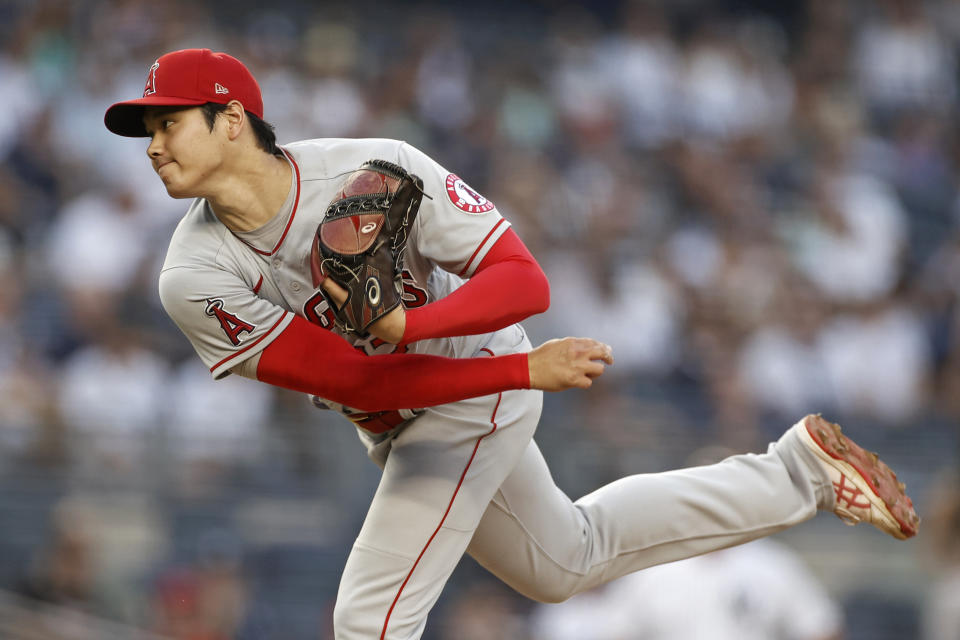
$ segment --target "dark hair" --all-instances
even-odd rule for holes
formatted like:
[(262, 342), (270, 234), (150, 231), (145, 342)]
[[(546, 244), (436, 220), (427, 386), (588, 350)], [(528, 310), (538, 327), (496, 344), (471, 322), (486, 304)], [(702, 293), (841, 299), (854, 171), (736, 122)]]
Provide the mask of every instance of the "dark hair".
[[(246, 115), (250, 123), (258, 145), (263, 150), (270, 154), (275, 155), (280, 152), (276, 142), (276, 135), (273, 125), (263, 120), (251, 112), (245, 111)], [(208, 102), (200, 106), (202, 112), (211, 131), (213, 130), (217, 115), (226, 110), (227, 105), (212, 102)]]

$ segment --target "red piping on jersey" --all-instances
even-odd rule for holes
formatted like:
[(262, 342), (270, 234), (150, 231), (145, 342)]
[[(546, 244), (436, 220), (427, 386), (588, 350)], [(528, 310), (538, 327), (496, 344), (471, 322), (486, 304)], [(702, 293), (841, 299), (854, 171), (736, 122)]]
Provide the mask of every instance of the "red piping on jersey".
[(210, 370), (212, 372), (230, 359), (234, 358), (250, 349), (259, 343), (271, 334), (277, 327), (291, 312), (285, 311), (284, 315), (262, 336), (242, 349), (239, 350), (223, 359), (211, 367)]
[(491, 236), (497, 229), (500, 225), (504, 223), (505, 219), (501, 218), (485, 237), (481, 243), (478, 246), (467, 262), (465, 266), (458, 275), (462, 277), (468, 270), (470, 266), (482, 248)]
[[(442, 527), (451, 509), (479, 447), (482, 440), (496, 431), (498, 426), (495, 420), (498, 409), (502, 399), (502, 392), (497, 395), (497, 401), (490, 418), (492, 428), (486, 433), (478, 438), (451, 497), (445, 512), (436, 528), (424, 546), (400, 587), (386, 615), (379, 640), (385, 640), (388, 625), (391, 615), (414, 571), (430, 545)], [(493, 356), (493, 352), (487, 349), (481, 349)]]
[(254, 294), (258, 293), (262, 285), (264, 280), (263, 275), (261, 275), (258, 281), (252, 290)]
[(296, 193), (292, 211), (282, 234), (276, 245), (272, 250), (268, 252), (257, 248), (239, 236), (235, 236), (255, 252), (261, 255), (273, 255), (281, 246), (291, 226), (297, 210), (300, 196), (301, 185), (299, 168), (291, 154), (284, 149), (281, 149), (286, 156), (290, 161), (294, 169), (296, 178)]

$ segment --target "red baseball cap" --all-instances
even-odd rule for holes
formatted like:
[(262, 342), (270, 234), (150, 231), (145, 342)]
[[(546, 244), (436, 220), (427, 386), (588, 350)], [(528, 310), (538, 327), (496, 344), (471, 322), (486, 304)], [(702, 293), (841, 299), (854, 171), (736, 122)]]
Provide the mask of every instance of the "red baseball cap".
[(150, 68), (143, 93), (143, 97), (114, 104), (106, 110), (104, 121), (107, 128), (118, 135), (133, 137), (148, 137), (142, 120), (145, 106), (197, 106), (210, 102), (224, 104), (237, 99), (246, 110), (260, 118), (264, 116), (260, 89), (253, 75), (239, 60), (225, 53), (215, 53), (208, 49), (185, 49), (168, 53), (160, 57)]

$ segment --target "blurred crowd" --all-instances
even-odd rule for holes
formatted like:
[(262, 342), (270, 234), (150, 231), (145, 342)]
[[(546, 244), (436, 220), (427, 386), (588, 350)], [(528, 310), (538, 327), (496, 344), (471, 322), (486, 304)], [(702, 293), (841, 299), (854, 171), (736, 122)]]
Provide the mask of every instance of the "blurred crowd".
[[(313, 409), (300, 397), (234, 378), (215, 383), (160, 306), (155, 281), (171, 232), (188, 203), (169, 199), (145, 158), (146, 141), (113, 137), (101, 123), (107, 105), (140, 95), (149, 65), (163, 52), (191, 46), (226, 51), (246, 62), (258, 79), (280, 143), (311, 137), (386, 137), (403, 139), (425, 151), (497, 204), (551, 278), (552, 309), (525, 323), (537, 342), (562, 335), (589, 335), (613, 344), (618, 362), (591, 391), (548, 397), (539, 439), (563, 487), (577, 495), (622, 474), (675, 468), (699, 445), (756, 451), (806, 412), (819, 412), (894, 448), (893, 457), (922, 491), (957, 464), (960, 411), (960, 220), (959, 90), (960, 2), (953, 0), (762, 1), (636, 0), (453, 3), (135, 0), (12, 0), (0, 3), (0, 419), (0, 586), (61, 605), (78, 600), (70, 575), (37, 579), (36, 557), (48, 552), (69, 565), (76, 549), (95, 545), (101, 555), (81, 585), (86, 610), (182, 638), (300, 638), (263, 630), (278, 617), (322, 629), (342, 557), (377, 477), (346, 422)], [(315, 549), (317, 578), (296, 578), (316, 594), (289, 595), (260, 616), (252, 592), (293, 580), (298, 567), (279, 551)], [(470, 613), (456, 600), (441, 603), (437, 618), (482, 616), (485, 602), (502, 623), (504, 594), (464, 583)], [(251, 543), (262, 551), (253, 570), (246, 564)], [(63, 529), (64, 512), (86, 523)], [(906, 614), (919, 619), (920, 602), (909, 601)], [(94, 582), (111, 575), (112, 590)]]

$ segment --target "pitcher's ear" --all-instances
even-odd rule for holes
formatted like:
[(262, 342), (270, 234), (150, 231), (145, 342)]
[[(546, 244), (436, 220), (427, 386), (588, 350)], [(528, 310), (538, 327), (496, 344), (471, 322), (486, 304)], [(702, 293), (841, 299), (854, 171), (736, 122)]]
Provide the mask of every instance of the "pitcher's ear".
[(246, 114), (243, 106), (238, 100), (231, 100), (226, 107), (219, 115), (225, 119), (228, 127), (228, 134), (231, 140), (236, 139), (242, 130), (246, 120)]

